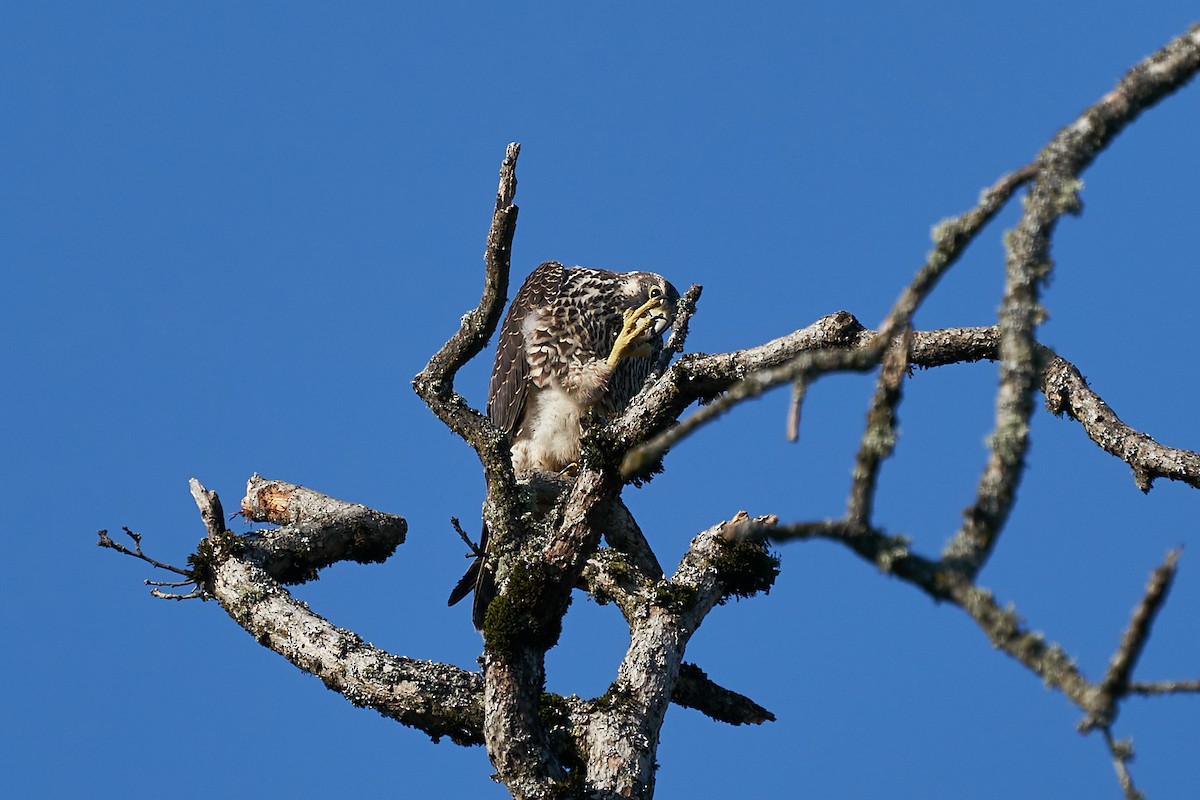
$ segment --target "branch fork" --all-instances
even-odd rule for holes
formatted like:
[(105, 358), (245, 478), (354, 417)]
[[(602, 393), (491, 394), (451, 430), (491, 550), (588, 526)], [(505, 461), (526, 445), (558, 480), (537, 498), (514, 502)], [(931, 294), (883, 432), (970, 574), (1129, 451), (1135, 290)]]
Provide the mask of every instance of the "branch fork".
[[(687, 644), (709, 611), (727, 599), (770, 591), (779, 565), (764, 543), (824, 537), (840, 543), (888, 574), (967, 613), (991, 641), (1084, 711), (1081, 731), (1102, 730), (1126, 798), (1139, 797), (1128, 770), (1131, 748), (1111, 735), (1120, 703), (1130, 695), (1200, 692), (1200, 681), (1137, 682), (1132, 675), (1176, 574), (1177, 550), (1155, 570), (1102, 680), (1090, 683), (1062, 648), (1036, 633), (976, 581), (1003, 534), (1023, 472), (1034, 393), (1041, 390), (1052, 413), (1069, 415), (1102, 448), (1128, 462), (1144, 492), (1160, 476), (1200, 488), (1200, 454), (1164, 446), (1121, 422), (1075, 368), (1036, 341), (1043, 310), (1039, 293), (1051, 270), (1051, 237), (1062, 214), (1079, 213), (1080, 174), (1127, 124), (1200, 71), (1200, 26), (1196, 26), (1139, 65), (1043, 149), (1033, 162), (1002, 177), (982, 193), (975, 207), (934, 227), (934, 248), (874, 331), (844, 310), (758, 347), (714, 355), (681, 354), (701, 287), (689, 288), (656, 371), (625, 412), (602, 428), (552, 513), (534, 523), (522, 518), (522, 490), (513, 473), (508, 439), (454, 390), (454, 377), (494, 334), (506, 301), (516, 220), (516, 142), (506, 148), (485, 252), (484, 287), (478, 304), (412, 382), (415, 390), (441, 422), (472, 446), (488, 481), (484, 516), (495, 549), (507, 554), (507, 588), (488, 611), (482, 673), (385, 653), (317, 615), (290, 595), (284, 585), (315, 579), (320, 570), (343, 559), (371, 563), (388, 559), (407, 536), (405, 520), (281, 481), (250, 477), (240, 515), (279, 527), (239, 536), (227, 530), (219, 498), (193, 478), (190, 487), (207, 532), (187, 570), (145, 556), (138, 535), (127, 529), (133, 550), (101, 532), (99, 544), (174, 573), (185, 580), (149, 582), (156, 597), (212, 597), (253, 637), (350, 700), (439, 738), (486, 746), (500, 778), (518, 799), (574, 795), (649, 798), (654, 791), (654, 756), (666, 707), (673, 701), (734, 725), (774, 720), (770, 711), (710, 680), (701, 669), (682, 660)], [(650, 545), (619, 497), (625, 484), (643, 482), (675, 445), (742, 402), (780, 385), (793, 386), (788, 426), (794, 439), (806, 389), (825, 374), (878, 371), (842, 519), (784, 524), (743, 512), (696, 535), (673, 575), (666, 577)], [(982, 359), (998, 360), (1000, 374), (988, 461), (961, 526), (938, 557), (922, 556), (902, 537), (885, 535), (874, 518), (878, 471), (898, 442), (898, 408), (912, 367), (928, 368)], [(997, 326), (916, 331), (912, 319), (929, 293), (983, 229), (1022, 186), (1029, 188), (1021, 220), (1006, 237), (1006, 284)], [(543, 695), (546, 650), (555, 642), (575, 585), (617, 605), (630, 629), (630, 644), (607, 694), (590, 700)], [(160, 591), (194, 585), (186, 595)]]

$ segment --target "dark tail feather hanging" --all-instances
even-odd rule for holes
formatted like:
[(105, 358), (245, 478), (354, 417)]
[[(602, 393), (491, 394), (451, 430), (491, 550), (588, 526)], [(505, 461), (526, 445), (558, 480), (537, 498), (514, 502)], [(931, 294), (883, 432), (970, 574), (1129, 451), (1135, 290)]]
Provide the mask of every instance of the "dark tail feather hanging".
[(456, 604), (466, 597), (475, 588), (482, 562), (482, 557), (476, 557), (471, 563), (467, 571), (457, 583), (454, 587), (447, 601), (447, 606), (452, 606)]
[(483, 553), (487, 550), (488, 532), (485, 524), (481, 532), (480, 545), (480, 554), (471, 563), (466, 572), (453, 588), (447, 602), (449, 606), (455, 605), (473, 591), (475, 595), (472, 606), (472, 619), (475, 629), (482, 631), (487, 608), (491, 601), (495, 596), (495, 578), (485, 566)]
[(491, 601), (495, 598), (496, 590), (495, 578), (491, 571), (485, 566), (480, 558), (480, 566), (475, 585), (472, 609), (472, 620), (475, 628), (479, 631), (483, 631), (486, 613)]

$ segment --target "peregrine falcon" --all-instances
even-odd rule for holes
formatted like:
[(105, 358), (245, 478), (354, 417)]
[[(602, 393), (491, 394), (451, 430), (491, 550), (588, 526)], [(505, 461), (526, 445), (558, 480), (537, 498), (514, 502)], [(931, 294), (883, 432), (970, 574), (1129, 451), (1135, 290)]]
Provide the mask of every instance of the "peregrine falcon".
[[(646, 272), (619, 272), (581, 267), (568, 268), (553, 260), (537, 267), (520, 287), (502, 324), (490, 383), (487, 410), (490, 420), (511, 437), (513, 467), (518, 478), (527, 478), (539, 472), (559, 473), (578, 461), (583, 420), (593, 411), (605, 417), (621, 412), (641, 388), (661, 353), (663, 332), (673, 323), (679, 298), (677, 290), (661, 276)], [(493, 590), (481, 591), (487, 571), (478, 558), (449, 596), (451, 606), (476, 587), (473, 619), (479, 629)], [(486, 526), (480, 544), (486, 550)]]

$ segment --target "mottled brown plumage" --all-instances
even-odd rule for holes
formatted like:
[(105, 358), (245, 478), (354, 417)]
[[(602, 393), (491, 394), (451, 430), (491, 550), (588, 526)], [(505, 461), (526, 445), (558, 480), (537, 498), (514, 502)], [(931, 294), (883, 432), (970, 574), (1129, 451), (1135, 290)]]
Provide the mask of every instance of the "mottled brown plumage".
[[(621, 412), (643, 385), (661, 352), (663, 331), (672, 323), (680, 295), (662, 276), (646, 272), (617, 272), (545, 262), (532, 272), (520, 287), (501, 326), (487, 404), (489, 418), (512, 438), (513, 467), (519, 479), (541, 472), (560, 472), (577, 461), (583, 420), (591, 412), (606, 416)], [(479, 558), (450, 595), (452, 605), (476, 587), (474, 622), (479, 629), (494, 590)], [(486, 527), (480, 545), (486, 550)]]

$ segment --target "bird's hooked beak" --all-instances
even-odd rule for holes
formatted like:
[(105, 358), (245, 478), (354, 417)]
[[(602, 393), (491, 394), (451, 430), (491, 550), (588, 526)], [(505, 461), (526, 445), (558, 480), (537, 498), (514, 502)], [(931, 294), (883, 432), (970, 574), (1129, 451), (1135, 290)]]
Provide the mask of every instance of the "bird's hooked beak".
[(651, 308), (648, 312), (653, 321), (650, 331), (655, 335), (660, 335), (673, 324), (677, 309), (677, 303), (676, 298), (668, 294), (657, 297), (657, 304)]
[(673, 316), (665, 306), (661, 304), (651, 310), (650, 314), (654, 321), (652, 327), (654, 334), (662, 334), (671, 324), (673, 320)]

